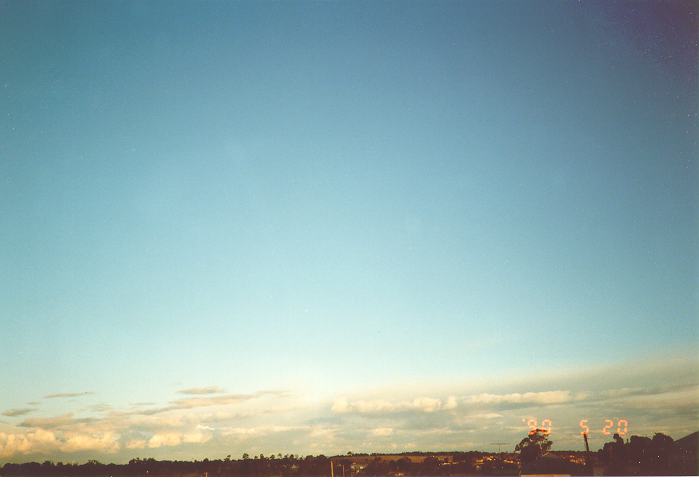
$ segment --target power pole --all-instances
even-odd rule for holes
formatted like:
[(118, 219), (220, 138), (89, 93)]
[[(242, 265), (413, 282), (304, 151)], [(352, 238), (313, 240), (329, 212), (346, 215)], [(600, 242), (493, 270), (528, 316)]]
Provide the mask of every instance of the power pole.
[(592, 457), (590, 451), (588, 440), (588, 434), (584, 432), (582, 434), (584, 441), (586, 451), (585, 456), (585, 464), (588, 469), (594, 476), (594, 469)]
[(503, 442), (493, 442), (495, 443), (490, 443), (490, 445), (497, 445), (498, 447), (498, 453), (502, 452), (501, 451), (501, 447), (502, 445), (506, 445), (509, 443)]

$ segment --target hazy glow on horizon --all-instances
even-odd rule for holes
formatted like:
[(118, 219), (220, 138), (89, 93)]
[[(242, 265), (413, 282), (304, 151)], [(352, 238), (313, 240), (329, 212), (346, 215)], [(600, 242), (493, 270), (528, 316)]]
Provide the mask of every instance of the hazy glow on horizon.
[(699, 321), (699, 107), (697, 10), (691, 2), (396, 2), (47, 2), (1, 1), (0, 6), (0, 337), (0, 462), (34, 458), (222, 457), (226, 455), (480, 448), (521, 437), (526, 418), (553, 419), (555, 447), (579, 448), (579, 419), (628, 418), (632, 431), (690, 433), (699, 425)]

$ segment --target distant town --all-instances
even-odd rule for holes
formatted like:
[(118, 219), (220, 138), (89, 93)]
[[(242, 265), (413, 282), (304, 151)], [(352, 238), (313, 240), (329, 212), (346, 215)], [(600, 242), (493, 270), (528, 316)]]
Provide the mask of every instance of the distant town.
[(410, 452), (394, 454), (360, 453), (349, 452), (333, 456), (264, 455), (250, 456), (245, 454), (239, 459), (233, 459), (230, 455), (222, 459), (194, 461), (176, 461), (135, 458), (124, 464), (104, 464), (92, 459), (84, 464), (55, 462), (7, 463), (0, 468), (0, 476), (211, 476), (259, 476), (263, 477), (284, 476), (374, 477), (379, 476), (525, 476), (529, 475), (592, 476), (676, 476), (697, 475), (699, 431), (677, 440), (662, 433), (655, 433), (653, 437), (631, 436), (626, 442), (618, 435), (598, 451), (551, 451), (552, 442), (546, 432), (536, 429), (516, 445), (513, 452)]

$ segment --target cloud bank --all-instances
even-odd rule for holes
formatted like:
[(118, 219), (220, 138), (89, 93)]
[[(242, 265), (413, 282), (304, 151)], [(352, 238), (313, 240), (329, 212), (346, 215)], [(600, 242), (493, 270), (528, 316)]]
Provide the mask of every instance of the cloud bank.
[(50, 399), (65, 398), (78, 397), (95, 394), (89, 391), (84, 392), (71, 392), (55, 393), (44, 396), (44, 399)]
[(16, 409), (9, 409), (3, 412), (2, 414), (3, 416), (14, 417), (22, 416), (34, 411), (34, 408), (18, 408)]
[[(123, 463), (136, 456), (177, 459), (195, 459), (265, 453), (328, 454), (352, 451), (373, 452), (488, 449), (488, 443), (505, 442), (514, 445), (527, 433), (531, 424), (551, 426), (555, 449), (582, 449), (579, 421), (585, 419), (591, 430), (591, 447), (599, 447), (610, 438), (604, 434), (605, 420), (628, 422), (629, 434), (647, 435), (663, 431), (677, 439), (696, 430), (699, 419), (699, 368), (695, 360), (676, 360), (634, 365), (610, 366), (563, 374), (555, 372), (486, 385), (463, 382), (439, 387), (417, 384), (398, 389), (355, 393), (309, 400), (302, 393), (289, 391), (262, 391), (251, 393), (226, 393), (218, 385), (176, 390), (182, 396), (162, 404), (142, 403), (121, 408), (103, 404), (78, 407), (78, 403), (65, 401), (64, 412), (48, 415), (29, 408), (12, 408), (2, 413), (12, 422), (0, 423), (0, 461), (25, 461), (33, 459), (75, 460), (98, 459)], [(85, 393), (62, 393), (60, 397), (81, 396)]]
[(216, 394), (225, 392), (223, 389), (217, 386), (208, 386), (204, 387), (196, 387), (192, 388), (182, 389), (176, 392), (181, 394), (192, 395), (197, 395)]

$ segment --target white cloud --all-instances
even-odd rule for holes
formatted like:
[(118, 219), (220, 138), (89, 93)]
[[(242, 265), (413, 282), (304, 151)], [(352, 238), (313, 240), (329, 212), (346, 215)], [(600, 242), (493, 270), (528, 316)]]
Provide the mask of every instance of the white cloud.
[(181, 394), (192, 395), (199, 395), (216, 394), (225, 392), (223, 389), (217, 386), (208, 386), (204, 387), (196, 387), (192, 388), (182, 389), (176, 392)]
[(412, 407), (421, 411), (429, 413), (436, 411), (442, 408), (442, 401), (438, 399), (431, 398), (425, 397), (421, 397), (413, 400)]
[(5, 458), (20, 454), (25, 454), (31, 451), (38, 450), (44, 450), (51, 447), (57, 442), (53, 432), (39, 429), (34, 431), (23, 433), (6, 433), (0, 432), (0, 457)]
[(573, 401), (573, 396), (571, 392), (566, 390), (558, 390), (556, 391), (530, 392), (523, 393), (495, 394), (484, 393), (471, 396), (466, 399), (466, 402), (473, 404), (500, 404), (504, 403), (515, 404), (536, 404), (543, 405), (567, 403)]
[(94, 394), (93, 392), (89, 391), (85, 391), (83, 392), (66, 392), (49, 394), (43, 397), (45, 399), (68, 398), (75, 397), (79, 397)]
[(387, 427), (382, 427), (378, 428), (374, 428), (371, 433), (374, 436), (378, 437), (382, 437), (391, 436), (394, 432), (393, 428)]
[(338, 429), (334, 427), (312, 426), (310, 430), (309, 436), (313, 438), (324, 438), (333, 439)]
[(0, 457), (7, 457), (31, 453), (51, 453), (57, 451), (68, 453), (87, 450), (98, 453), (113, 453), (119, 450), (119, 435), (113, 432), (103, 433), (86, 433), (66, 431), (54, 431), (42, 429), (37, 429), (22, 433), (0, 433)]
[(47, 417), (28, 418), (21, 422), (19, 426), (25, 427), (42, 428), (54, 428), (69, 424), (75, 423), (76, 421), (73, 417), (73, 413), (68, 413), (59, 416)]
[(3, 416), (14, 417), (22, 416), (31, 412), (35, 410), (32, 408), (21, 408), (19, 409), (9, 409), (3, 412), (2, 414)]
[(257, 427), (229, 427), (218, 430), (219, 434), (226, 437), (246, 437), (265, 436), (277, 433), (311, 429), (307, 426), (261, 426)]
[(398, 410), (400, 405), (384, 400), (360, 400), (350, 403), (345, 399), (341, 399), (334, 403), (332, 409), (339, 413), (356, 412), (356, 413), (365, 414), (390, 412), (394, 412)]
[(455, 396), (449, 396), (445, 404), (444, 403), (443, 409), (448, 410), (454, 409), (458, 407), (458, 402)]
[(179, 433), (155, 433), (148, 441), (148, 448), (158, 448), (162, 446), (174, 446), (179, 445), (182, 441), (182, 435)]
[(99, 451), (103, 453), (112, 453), (118, 451), (120, 447), (118, 439), (119, 435), (113, 432), (101, 433), (94, 433), (88, 434), (63, 432), (64, 439), (60, 447), (60, 450), (68, 453), (87, 450), (92, 451)]
[(457, 408), (457, 402), (455, 397), (451, 396), (445, 401), (436, 398), (426, 397), (417, 397), (407, 401), (390, 401), (381, 399), (349, 401), (345, 398), (336, 399), (331, 406), (331, 412), (338, 414), (346, 414), (350, 413), (361, 414), (386, 414), (406, 412), (418, 412), (431, 413), (442, 410), (449, 410)]
[(130, 449), (141, 449), (146, 448), (147, 444), (146, 440), (141, 439), (138, 439), (134, 440), (130, 440), (126, 443), (125, 448)]
[(472, 416), (473, 418), (478, 419), (484, 419), (488, 420), (491, 419), (495, 419), (504, 417), (504, 415), (499, 413), (491, 412), (490, 413), (486, 413), (476, 414)]
[(606, 437), (599, 434), (605, 419), (617, 416), (628, 420), (630, 433), (646, 434), (666, 429), (676, 439), (692, 432), (699, 407), (699, 376), (676, 381), (677, 368), (667, 366), (646, 381), (629, 377), (626, 382), (606, 381), (608, 375), (617, 376), (607, 368), (571, 375), (562, 382), (532, 375), (530, 382), (519, 380), (511, 393), (501, 382), (486, 383), (477, 388), (446, 384), (432, 387), (420, 384), (389, 391), (356, 394), (323, 400), (312, 401), (302, 396), (266, 391), (249, 394), (220, 394), (193, 387), (185, 391), (203, 390), (162, 405), (143, 408), (97, 408), (59, 400), (63, 412), (53, 416), (37, 414), (26, 417), (18, 424), (0, 423), (0, 457), (10, 460), (20, 456), (70, 460), (80, 457), (100, 458), (100, 454), (109, 454), (115, 461), (132, 459), (139, 450), (148, 449), (153, 457), (184, 456), (224, 456), (229, 453), (330, 453), (351, 450), (372, 452), (395, 441), (398, 449), (463, 449), (486, 445), (493, 441), (519, 441), (527, 431), (527, 418), (552, 419), (554, 447), (581, 448), (577, 423), (584, 417), (597, 432), (600, 445)]
[(334, 401), (331, 407), (331, 412), (340, 414), (350, 412), (351, 408), (349, 403), (346, 398), (339, 398)]
[[(150, 448), (170, 447), (182, 444), (198, 444), (205, 443), (212, 438), (212, 433), (208, 430), (199, 428), (186, 432), (162, 432), (154, 434), (147, 442), (147, 446)], [(134, 447), (137, 443), (133, 443)]]

